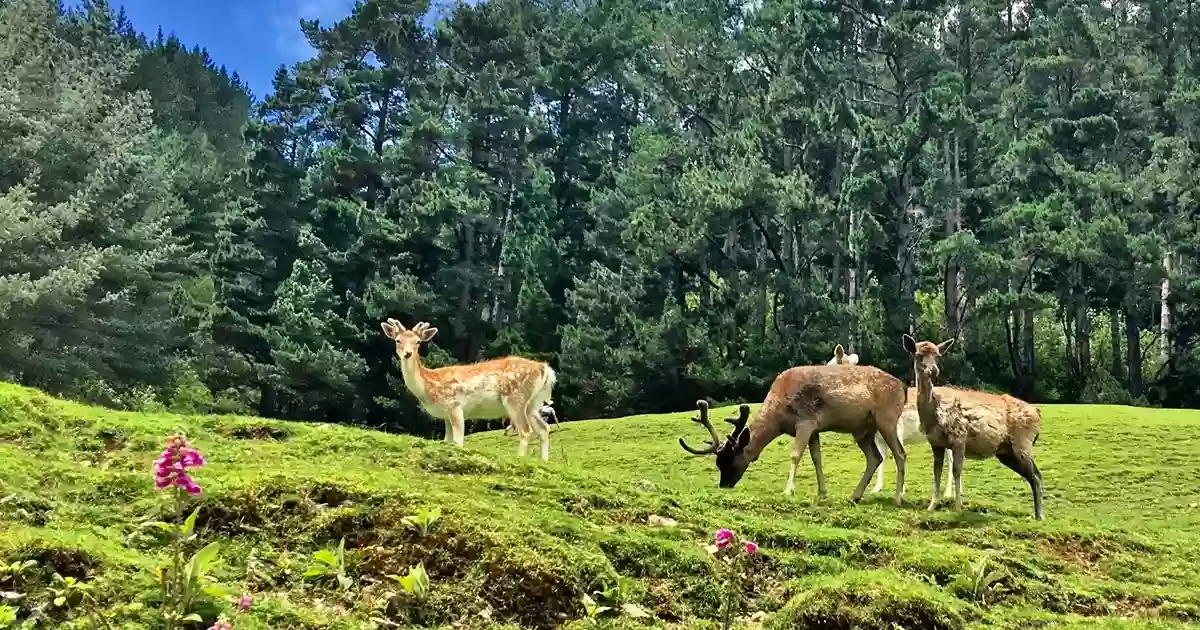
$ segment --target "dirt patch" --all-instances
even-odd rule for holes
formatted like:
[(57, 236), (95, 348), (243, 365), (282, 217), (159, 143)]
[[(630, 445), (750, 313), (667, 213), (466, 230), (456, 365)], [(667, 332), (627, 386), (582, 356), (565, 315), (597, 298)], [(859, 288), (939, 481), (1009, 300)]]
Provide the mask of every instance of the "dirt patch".
[(226, 428), (222, 433), (227, 436), (235, 439), (254, 440), (265, 440), (284, 441), (292, 437), (292, 430), (283, 426), (260, 422), (251, 422), (232, 425)]

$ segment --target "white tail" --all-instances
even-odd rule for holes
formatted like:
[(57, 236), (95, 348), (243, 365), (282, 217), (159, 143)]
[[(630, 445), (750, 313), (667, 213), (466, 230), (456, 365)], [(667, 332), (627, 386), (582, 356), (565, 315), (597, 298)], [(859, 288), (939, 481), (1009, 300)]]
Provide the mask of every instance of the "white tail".
[(428, 369), (421, 364), (419, 353), (420, 344), (431, 340), (438, 331), (422, 321), (409, 330), (393, 318), (381, 323), (384, 334), (394, 341), (405, 385), (427, 413), (446, 422), (446, 441), (462, 447), (465, 433), (465, 421), (508, 417), (519, 437), (518, 455), (525, 456), (531, 436), (536, 433), (540, 440), (542, 460), (549, 460), (549, 426), (540, 416), (539, 408), (551, 399), (557, 376), (547, 363), (511, 356), (470, 364)]

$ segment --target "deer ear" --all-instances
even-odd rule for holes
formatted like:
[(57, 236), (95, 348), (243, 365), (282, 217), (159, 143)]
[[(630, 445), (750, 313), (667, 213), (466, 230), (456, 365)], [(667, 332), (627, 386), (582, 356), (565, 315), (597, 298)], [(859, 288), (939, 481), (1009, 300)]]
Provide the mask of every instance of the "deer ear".
[(383, 332), (388, 338), (393, 339), (398, 335), (400, 331), (392, 323), (385, 321), (381, 323), (381, 327)]
[(955, 342), (954, 337), (945, 341), (938, 345), (939, 354), (945, 354), (952, 347)]
[(902, 341), (904, 349), (909, 353), (915, 355), (917, 350), (916, 346), (916, 342), (914, 338), (907, 334), (903, 334)]
[(835, 348), (834, 353), (835, 357), (840, 358), (844, 357), (845, 353), (843, 346), (841, 344), (837, 344)]
[(439, 330), (436, 328), (426, 328), (421, 334), (421, 338), (423, 342), (427, 342), (431, 340), (436, 334)]

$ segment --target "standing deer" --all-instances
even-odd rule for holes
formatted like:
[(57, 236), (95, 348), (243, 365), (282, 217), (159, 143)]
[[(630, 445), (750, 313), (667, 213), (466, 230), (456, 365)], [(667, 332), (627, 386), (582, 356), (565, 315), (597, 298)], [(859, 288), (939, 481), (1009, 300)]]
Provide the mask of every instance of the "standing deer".
[(693, 449), (680, 437), (680, 446), (694, 455), (715, 454), (720, 476), (719, 487), (734, 488), (750, 464), (757, 460), (766, 446), (781, 435), (794, 435), (790, 472), (784, 495), (794, 494), (797, 468), (806, 448), (810, 450), (817, 478), (819, 498), (823, 499), (827, 496), (820, 456), (819, 433), (826, 431), (851, 434), (864, 454), (867, 465), (859, 484), (850, 499), (855, 502), (860, 500), (872, 475), (883, 459), (873, 443), (876, 433), (882, 434), (897, 463), (898, 486), (895, 497), (897, 505), (902, 503), (906, 456), (904, 448), (897, 435), (897, 424), (905, 403), (906, 388), (900, 380), (874, 367), (858, 366), (801, 366), (791, 368), (778, 375), (753, 421), (747, 427), (750, 411), (748, 405), (741, 405), (738, 418), (728, 420), (734, 430), (722, 444), (708, 417), (708, 403), (699, 400), (700, 417), (692, 419), (710, 431), (711, 444), (703, 450)]
[[(926, 441), (925, 435), (920, 429), (917, 407), (917, 391), (916, 387), (909, 387), (906, 396), (906, 404), (899, 423), (897, 432), (900, 439), (905, 445), (918, 444)], [(881, 465), (877, 468), (876, 481), (871, 493), (882, 492), (887, 455), (886, 446), (881, 435), (877, 435), (875, 439), (876, 445), (882, 455)], [(833, 357), (825, 365), (858, 365), (858, 354), (846, 354), (842, 346), (838, 344), (835, 348)], [(947, 475), (945, 485), (945, 494), (950, 495), (951, 477)]]
[(1032, 405), (1014, 397), (951, 387), (933, 387), (933, 379), (939, 375), (939, 361), (953, 344), (954, 338), (935, 345), (927, 341), (917, 342), (906, 333), (902, 339), (904, 347), (914, 358), (914, 369), (917, 379), (917, 406), (921, 428), (932, 448), (934, 461), (933, 494), (928, 510), (935, 510), (940, 500), (939, 490), (946, 449), (952, 452), (952, 471), (955, 488), (955, 509), (962, 510), (962, 469), (965, 458), (980, 459), (994, 457), (1025, 479), (1031, 487), (1036, 520), (1044, 520), (1042, 476), (1036, 465), (1032, 450), (1040, 432), (1040, 412)]
[(519, 435), (518, 456), (525, 456), (532, 433), (537, 433), (540, 441), (542, 460), (549, 460), (549, 427), (539, 414), (539, 407), (549, 403), (557, 375), (550, 366), (542, 362), (511, 356), (470, 364), (428, 369), (422, 365), (419, 355), (420, 344), (431, 340), (438, 330), (421, 321), (409, 330), (396, 320), (391, 318), (380, 324), (384, 334), (394, 341), (405, 385), (427, 413), (444, 421), (446, 430), (445, 441), (463, 447), (466, 419), (479, 420), (507, 417)]

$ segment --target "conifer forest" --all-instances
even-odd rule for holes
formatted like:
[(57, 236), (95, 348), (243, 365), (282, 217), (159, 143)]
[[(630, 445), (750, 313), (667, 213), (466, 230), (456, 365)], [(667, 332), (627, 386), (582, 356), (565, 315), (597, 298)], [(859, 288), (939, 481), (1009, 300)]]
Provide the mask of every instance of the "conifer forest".
[(57, 0), (0, 0), (0, 379), (109, 407), (339, 422), (419, 434), (440, 432), (403, 387), (393, 344), (380, 332), (380, 320), (425, 321), (441, 330), (421, 356), (432, 367), (512, 354), (549, 362), (559, 374), (554, 403), (562, 420), (691, 409), (696, 399), (760, 401), (780, 370), (828, 361), (836, 344), (911, 383), (913, 366), (899, 339), (959, 340), (942, 370), (947, 381), (1046, 402), (1200, 407), (1200, 1), (1183, 0), (501, 0), (433, 7), (425, 0), (361, 0), (342, 21), (302, 23), (315, 56), (277, 71), (270, 94), (257, 94), (195, 44), (137, 23), (103, 0), (65, 10)]

